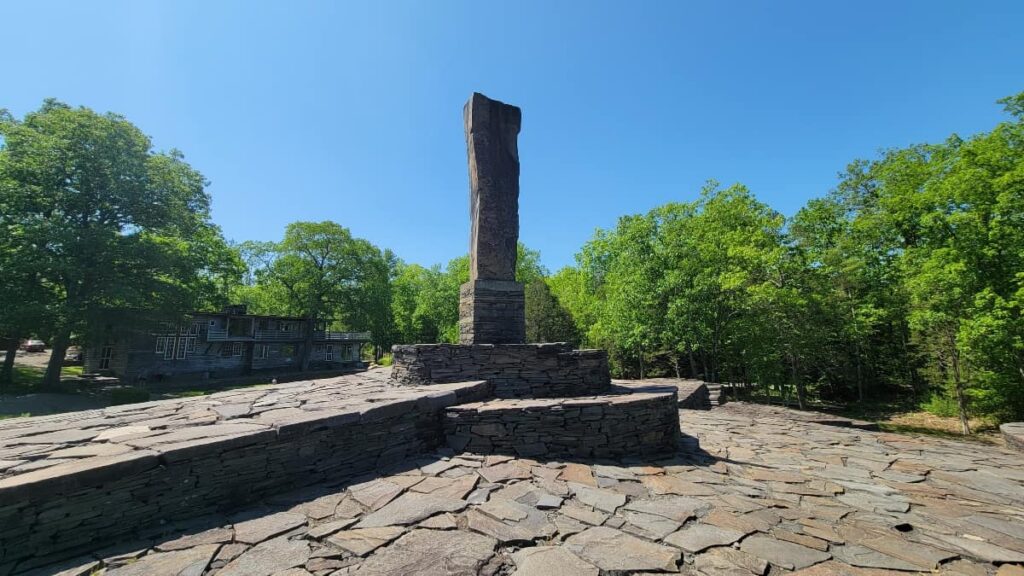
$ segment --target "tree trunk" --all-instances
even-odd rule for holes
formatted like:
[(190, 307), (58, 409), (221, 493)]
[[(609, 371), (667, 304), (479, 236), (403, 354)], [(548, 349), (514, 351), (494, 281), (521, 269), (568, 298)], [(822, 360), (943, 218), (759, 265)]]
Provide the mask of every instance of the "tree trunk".
[(66, 329), (62, 329), (54, 338), (52, 344), (51, 353), (41, 385), (42, 390), (55, 390), (59, 389), (63, 363), (70, 339), (70, 332)]
[(638, 347), (639, 357), (640, 380), (644, 380), (644, 370), (643, 351), (642, 347)]
[(796, 391), (798, 407), (801, 411), (805, 409), (805, 394), (804, 387), (798, 376), (797, 362), (794, 358), (791, 362), (792, 375)]
[(17, 351), (19, 342), (17, 338), (11, 338), (4, 341), (4, 347), (6, 354), (0, 375), (0, 393), (4, 392), (2, 387), (13, 384), (13, 370), (15, 358)]
[(697, 379), (697, 368), (694, 356), (692, 345), (689, 343), (686, 344), (687, 349), (689, 361), (690, 374), (690, 378)]
[(959, 353), (954, 349), (951, 356), (952, 370), (954, 378), (955, 391), (958, 407), (959, 417), (962, 429), (962, 434), (966, 436), (971, 433), (969, 423), (965, 390), (965, 384), (961, 376), (961, 372), (959, 360)]
[(300, 366), (300, 370), (304, 372), (308, 371), (310, 363), (313, 346), (313, 335), (316, 325), (314, 318), (307, 318), (305, 330), (305, 336), (302, 351), (302, 356)]
[(860, 346), (858, 342), (855, 351), (856, 359), (857, 381), (858, 401), (863, 404), (864, 398), (864, 394), (862, 372), (862, 367), (860, 350)]

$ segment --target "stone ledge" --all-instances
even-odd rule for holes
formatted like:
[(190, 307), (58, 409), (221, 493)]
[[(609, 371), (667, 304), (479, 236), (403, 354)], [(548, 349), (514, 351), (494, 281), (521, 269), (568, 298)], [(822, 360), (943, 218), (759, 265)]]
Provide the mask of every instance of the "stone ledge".
[(1005, 423), (1000, 426), (1000, 431), (1004, 439), (1009, 447), (1019, 450), (1024, 451), (1024, 422), (1015, 422), (1013, 423)]
[(650, 386), (642, 390), (620, 389), (621, 394), (573, 398), (503, 399), (472, 403), (446, 408), (444, 412), (444, 425), (448, 443), (453, 449), (479, 453), (513, 454), (522, 457), (552, 457), (609, 458), (640, 455), (671, 454), (677, 449), (680, 432), (675, 388)]
[[(40, 554), (57, 559), (100, 547), (111, 541), (125, 541), (168, 523), (229, 510), (283, 491), (325, 481), (335, 482), (380, 469), (444, 444), (441, 410), (459, 402), (480, 400), (490, 397), (491, 387), (484, 381), (474, 381), (413, 390), (399, 389), (384, 400), (362, 399), (343, 409), (301, 410), (277, 407), (275, 417), (235, 419), (225, 423), (190, 426), (151, 435), (117, 437), (125, 453), (81, 458), (0, 479), (0, 566)], [(44, 433), (84, 439), (83, 447), (114, 445), (99, 439), (103, 433), (86, 429), (67, 429)], [(167, 405), (151, 404), (156, 410)]]
[(392, 348), (394, 360), (391, 376), (393, 382), (407, 387), (474, 380), (485, 380), (494, 386), (494, 395), (500, 398), (532, 398), (585, 396), (605, 393), (610, 387), (607, 353), (603, 350), (574, 350), (571, 345), (564, 343), (544, 344), (492, 344), (458, 345), (454, 344), (398, 345)]

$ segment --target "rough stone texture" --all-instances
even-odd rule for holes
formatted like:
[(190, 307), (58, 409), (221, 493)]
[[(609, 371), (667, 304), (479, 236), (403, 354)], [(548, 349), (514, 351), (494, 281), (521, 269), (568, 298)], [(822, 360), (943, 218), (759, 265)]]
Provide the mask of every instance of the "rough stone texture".
[(479, 344), (522, 344), (526, 341), (525, 326), (525, 297), (523, 284), (512, 281), (480, 279), (460, 285), (460, 315), (459, 320), (460, 344), (466, 345)]
[(109, 576), (201, 576), (216, 553), (220, 546), (207, 544), (176, 551), (152, 554), (130, 564), (105, 572)]
[(587, 576), (598, 576), (600, 570), (595, 566), (585, 561), (562, 547), (554, 546), (540, 546), (520, 550), (512, 555), (513, 560), (516, 566), (515, 576), (564, 576), (568, 575)]
[(674, 389), (664, 389), (659, 392), (640, 392), (622, 395), (564, 399), (520, 399), (496, 400), (450, 407), (444, 413), (446, 434), (450, 446), (472, 452), (508, 454), (537, 458), (560, 456), (591, 457), (620, 457), (632, 455), (671, 454), (676, 450), (679, 434), (676, 394)]
[(588, 528), (588, 529), (567, 539), (564, 545), (572, 552), (595, 565), (603, 571), (657, 571), (678, 572), (679, 552), (671, 547), (654, 544), (606, 526)]
[(1018, 422), (1014, 423), (1007, 423), (1000, 426), (1001, 433), (1008, 446), (1024, 452), (1024, 423)]
[[(274, 576), (340, 576), (446, 570), (459, 574), (546, 574), (576, 558), (609, 574), (679, 572), (690, 574), (778, 575), (803, 564), (799, 576), (879, 576), (893, 572), (973, 576), (1018, 576), (1024, 552), (1024, 460), (1019, 452), (994, 446), (928, 437), (881, 433), (800, 420), (801, 412), (735, 402), (707, 411), (679, 411), (685, 436), (674, 454), (592, 462), (455, 453), (448, 449), (404, 459), (383, 475), (275, 493), (227, 518), (215, 515), (167, 525), (166, 530), (121, 538), (125, 545), (107, 549), (108, 542), (89, 542), (72, 564), (45, 566), (60, 559), (42, 555), (19, 562), (14, 571), (81, 575), (98, 567), (110, 574), (133, 565), (189, 568), (203, 564), (208, 547), (218, 548), (203, 576), (273, 572)], [(465, 501), (465, 509), (434, 515), (413, 525), (355, 528), (356, 524), (410, 494), (429, 494)], [(233, 541), (234, 535), (261, 517), (270, 517), (260, 535), (269, 539), (252, 545)], [(733, 530), (702, 551), (681, 535)], [(545, 493), (564, 499), (560, 508), (546, 509), (540, 505)], [(554, 573), (593, 573), (593, 568), (581, 565)], [(196, 563), (170, 552), (195, 551)], [(12, 562), (0, 561), (0, 576), (11, 573)], [(73, 527), (61, 535), (69, 540), (81, 537)], [(666, 535), (665, 530), (675, 524), (683, 527)], [(288, 532), (269, 536), (290, 525)]]
[(521, 125), (521, 110), (475, 92), (463, 108), (464, 126), (467, 144), (470, 185), (471, 239), (470, 264), (470, 280), (514, 280), (516, 264), (519, 227), (518, 209), (519, 181), (518, 135)]
[[(320, 382), (301, 382), (272, 387), (237, 390), (204, 397), (113, 407), (101, 410), (0, 423), (0, 459), (13, 452), (31, 457), (40, 467), (20, 474), (7, 470), (0, 482), (0, 566), (34, 556), (64, 560), (104, 542), (124, 540), (126, 535), (174, 521), (234, 509), (277, 492), (326, 480), (338, 481), (384, 467), (444, 443), (440, 410), (451, 404), (486, 397), (490, 389), (483, 381), (416, 389), (387, 387), (384, 371), (373, 371)], [(70, 447), (94, 443), (105, 434), (108, 441), (129, 450), (115, 455), (82, 456), (71, 460), (49, 457)], [(221, 419), (211, 406), (246, 401), (253, 407), (246, 418)], [(244, 528), (235, 538), (242, 542), (260, 540), (264, 534), (249, 538)], [(282, 417), (259, 417), (286, 407), (294, 409)], [(127, 426), (134, 432), (122, 435), (108, 433)]]
[[(678, 404), (680, 409), (701, 410), (710, 410), (712, 406), (709, 394), (708, 384), (700, 380), (669, 378), (653, 378), (644, 380), (644, 384), (665, 387), (673, 387), (677, 388)], [(636, 381), (618, 380), (613, 380), (613, 384), (620, 385), (633, 385)]]
[(464, 125), (467, 143), (470, 189), (471, 234), (470, 239), (470, 281), (460, 289), (460, 344), (525, 343), (525, 326), (523, 286), (515, 282), (515, 274), (519, 228), (518, 204), (519, 190), (519, 164), (517, 139), (521, 124), (521, 110), (474, 92), (464, 108)]
[(493, 555), (497, 542), (491, 538), (469, 532), (445, 532), (430, 530), (415, 530), (403, 536), (383, 551), (371, 557), (359, 567), (358, 574), (368, 576), (390, 576), (394, 575), (427, 576), (470, 575), (477, 574), (480, 569)]
[(562, 343), (547, 344), (499, 345), (459, 345), (445, 344), (397, 345), (392, 348), (394, 362), (391, 374), (392, 381), (402, 385), (418, 386), (431, 384), (485, 380), (494, 387), (494, 394), (500, 398), (537, 398), (583, 396), (605, 393), (610, 387), (607, 353), (602, 350), (573, 350), (570, 345)]
[(304, 565), (309, 556), (309, 544), (301, 540), (289, 540), (283, 537), (267, 541), (243, 553), (217, 572), (220, 576), (270, 576), (291, 568)]

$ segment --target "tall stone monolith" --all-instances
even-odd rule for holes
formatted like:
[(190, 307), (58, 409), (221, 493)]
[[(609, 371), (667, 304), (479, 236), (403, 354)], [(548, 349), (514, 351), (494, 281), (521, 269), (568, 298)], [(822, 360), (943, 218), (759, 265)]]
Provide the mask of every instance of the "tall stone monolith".
[(515, 281), (519, 226), (518, 207), (519, 185), (519, 164), (517, 140), (521, 124), (521, 110), (475, 92), (464, 107), (464, 125), (467, 141), (470, 187), (471, 236), (470, 241), (470, 281), (460, 288), (460, 344), (512, 344), (525, 342), (525, 310), (523, 285)]

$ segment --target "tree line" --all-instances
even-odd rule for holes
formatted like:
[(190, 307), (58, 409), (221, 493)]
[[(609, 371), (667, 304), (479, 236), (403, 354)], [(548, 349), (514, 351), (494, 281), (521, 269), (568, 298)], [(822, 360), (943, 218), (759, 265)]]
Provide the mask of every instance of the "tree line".
[[(744, 384), (802, 405), (817, 399), (847, 402), (910, 397), (959, 416), (966, 433), (971, 413), (1006, 419), (1024, 416), (1024, 93), (1001, 101), (1010, 118), (976, 136), (883, 151), (876, 159), (852, 161), (828, 194), (810, 201), (794, 216), (786, 219), (743, 186), (708, 183), (694, 202), (669, 203), (644, 214), (623, 216), (612, 230), (598, 230), (576, 255), (575, 264), (551, 274), (540, 263), (540, 254), (520, 244), (516, 278), (525, 285), (529, 341), (563, 341), (608, 349), (614, 375), (624, 377), (678, 376)], [(54, 353), (44, 382), (56, 384), (66, 343), (101, 335), (105, 310), (131, 310), (160, 319), (230, 303), (245, 303), (253, 313), (300, 315), (338, 329), (371, 331), (373, 357), (380, 360), (394, 343), (457, 342), (459, 286), (469, 279), (467, 255), (430, 268), (408, 263), (333, 222), (292, 222), (280, 242), (229, 243), (210, 219), (207, 181), (176, 152), (155, 152), (148, 138), (124, 118), (50, 100), (20, 121), (0, 111), (0, 303), (0, 334), (11, 351), (22, 336), (37, 335), (50, 340)], [(10, 380), (9, 364), (0, 378)]]
[(598, 231), (576, 256), (576, 265), (560, 270), (547, 281), (560, 304), (567, 308), (587, 344), (608, 349), (617, 376), (673, 375), (747, 384), (806, 404), (811, 397), (846, 402), (875, 398), (908, 397), (930, 402), (933, 410), (959, 416), (964, 433), (968, 433), (970, 414), (991, 415), (999, 419), (1024, 419), (1024, 112), (1024, 93), (1000, 101), (1011, 118), (988, 131), (966, 139), (952, 135), (945, 142), (884, 151), (877, 159), (852, 161), (828, 195), (809, 201), (793, 218), (785, 218), (739, 184), (728, 187), (709, 182), (695, 202), (665, 204), (645, 214), (622, 217), (614, 229)]

